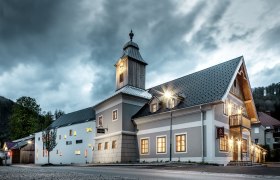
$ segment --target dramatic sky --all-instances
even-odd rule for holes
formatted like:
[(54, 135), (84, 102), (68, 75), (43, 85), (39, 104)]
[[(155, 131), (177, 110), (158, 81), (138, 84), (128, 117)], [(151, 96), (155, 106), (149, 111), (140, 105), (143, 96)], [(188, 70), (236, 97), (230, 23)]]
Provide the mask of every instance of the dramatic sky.
[(131, 28), (135, 31), (134, 41), (139, 45), (141, 54), (148, 64), (147, 68), (146, 87), (150, 87), (239, 56), (244, 56), (252, 87), (264, 86), (280, 81), (280, 1), (276, 0), (263, 1), (253, 0), (238, 0), (232, 1), (220, 0), (214, 1), (148, 0), (103, 0), (0, 0), (0, 95), (15, 101), (18, 97), (27, 96), (35, 98), (44, 111), (59, 109), (69, 112), (92, 106), (108, 96), (115, 91), (115, 69), (113, 65), (121, 55), (123, 46), (129, 39), (128, 34)]

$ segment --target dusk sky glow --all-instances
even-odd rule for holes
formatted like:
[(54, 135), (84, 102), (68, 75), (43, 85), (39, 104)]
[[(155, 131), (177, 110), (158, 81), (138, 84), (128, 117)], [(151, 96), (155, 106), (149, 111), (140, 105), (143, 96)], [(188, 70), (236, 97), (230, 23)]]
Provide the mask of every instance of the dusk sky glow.
[(133, 39), (139, 46), (142, 57), (148, 64), (146, 71), (146, 89), (151, 87), (211, 66), (243, 55), (252, 87), (265, 86), (280, 81), (280, 1), (276, 0), (237, 0), (233, 1), (219, 0), (214, 1), (144, 0), (139, 1), (133, 0), (128, 1), (122, 0), (80, 0), (26, 0), (22, 1), (12, 0), (0, 0), (0, 95), (10, 99), (14, 101), (22, 96), (29, 96), (35, 98), (45, 112), (60, 109), (67, 113), (92, 106), (109, 96), (115, 91), (115, 69), (114, 65), (122, 53), (123, 46), (129, 39), (129, 33), (132, 28), (135, 35)]

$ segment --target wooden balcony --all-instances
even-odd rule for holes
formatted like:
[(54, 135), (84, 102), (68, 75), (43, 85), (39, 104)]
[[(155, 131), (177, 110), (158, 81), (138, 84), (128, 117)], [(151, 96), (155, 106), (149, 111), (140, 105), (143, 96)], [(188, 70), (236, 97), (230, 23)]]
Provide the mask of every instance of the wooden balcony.
[(229, 123), (230, 127), (237, 127), (239, 126), (244, 127), (248, 129), (251, 129), (251, 121), (247, 118), (242, 115), (233, 115), (229, 116)]

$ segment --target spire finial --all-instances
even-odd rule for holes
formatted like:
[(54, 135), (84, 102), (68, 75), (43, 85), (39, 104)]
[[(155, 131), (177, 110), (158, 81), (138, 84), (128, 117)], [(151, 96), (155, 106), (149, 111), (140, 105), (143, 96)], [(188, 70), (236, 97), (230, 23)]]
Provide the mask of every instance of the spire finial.
[(130, 40), (131, 41), (132, 41), (134, 34), (132, 30), (132, 28), (130, 34), (129, 32)]

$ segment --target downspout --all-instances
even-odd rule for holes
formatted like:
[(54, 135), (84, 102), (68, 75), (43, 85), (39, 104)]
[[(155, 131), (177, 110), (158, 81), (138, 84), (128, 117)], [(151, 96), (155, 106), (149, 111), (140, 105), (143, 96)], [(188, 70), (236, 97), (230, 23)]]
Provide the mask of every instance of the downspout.
[(202, 106), (200, 106), (201, 118), (201, 140), (202, 138), (201, 145), (202, 149), (201, 156), (202, 162), (204, 162), (204, 126), (203, 113)]

